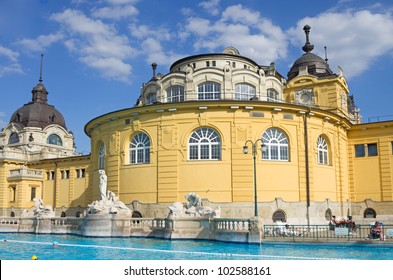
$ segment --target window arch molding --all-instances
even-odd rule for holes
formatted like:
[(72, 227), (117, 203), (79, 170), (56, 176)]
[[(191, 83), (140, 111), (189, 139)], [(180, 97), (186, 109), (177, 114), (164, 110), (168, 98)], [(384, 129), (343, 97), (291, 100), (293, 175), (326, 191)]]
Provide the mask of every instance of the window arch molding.
[(276, 127), (269, 127), (262, 132), (261, 137), (264, 148), (262, 154), (262, 160), (271, 161), (282, 161), (286, 162), (290, 161), (290, 142), (289, 134), (284, 130), (280, 128)]
[(188, 160), (222, 160), (222, 137), (216, 128), (208, 127), (197, 127), (189, 134), (187, 143), (188, 149)]
[(131, 135), (129, 142), (128, 151), (128, 164), (146, 164), (150, 163), (150, 154), (152, 145), (151, 144), (151, 137), (146, 132), (142, 131), (139, 131)]

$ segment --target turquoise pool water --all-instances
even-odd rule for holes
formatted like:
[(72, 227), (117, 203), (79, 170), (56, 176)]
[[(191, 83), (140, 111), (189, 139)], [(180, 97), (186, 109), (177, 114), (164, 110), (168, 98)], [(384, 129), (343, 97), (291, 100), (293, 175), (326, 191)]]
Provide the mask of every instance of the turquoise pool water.
[[(131, 238), (89, 238), (70, 235), (0, 234), (0, 260), (28, 260), (35, 256), (42, 260), (186, 260), (307, 260), (353, 259), (358, 260), (393, 260), (393, 247), (370, 244), (264, 244), (259, 245), (253, 244), (242, 244), (207, 241), (176, 240), (172, 241), (159, 239)], [(54, 242), (58, 247), (53, 246)]]

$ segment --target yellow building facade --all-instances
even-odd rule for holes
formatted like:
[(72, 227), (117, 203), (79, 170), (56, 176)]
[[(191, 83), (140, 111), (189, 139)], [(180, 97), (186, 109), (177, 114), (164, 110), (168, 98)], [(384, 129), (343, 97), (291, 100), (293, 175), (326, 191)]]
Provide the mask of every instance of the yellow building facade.
[[(312, 53), (312, 46), (308, 40), (309, 27), (305, 25), (306, 43), (303, 48), (304, 54), (295, 62), (285, 78), (277, 72), (274, 64), (263, 66), (242, 55), (233, 47), (227, 48), (221, 53), (193, 55), (174, 62), (167, 74), (156, 73), (157, 65), (152, 65), (152, 78), (143, 84), (140, 96), (133, 107), (96, 117), (85, 125), (85, 132), (91, 139), (91, 156), (62, 156), (15, 161), (6, 156), (0, 157), (0, 179), (1, 205), (4, 215), (31, 206), (33, 196), (39, 197), (65, 215), (81, 215), (87, 205), (99, 197), (99, 170), (104, 169), (108, 177), (108, 189), (112, 191), (140, 217), (166, 216), (168, 204), (179, 201), (184, 202), (186, 193), (194, 192), (203, 198), (205, 203), (220, 207), (224, 216), (247, 218), (253, 215), (256, 198), (260, 216), (268, 223), (278, 219), (301, 223), (311, 220), (314, 224), (326, 222), (334, 214), (341, 216), (352, 216), (359, 220), (378, 218), (387, 221), (393, 218), (392, 160), (393, 156), (393, 121), (363, 124), (361, 118), (341, 69), (334, 73), (325, 60)], [(12, 170), (35, 170), (37, 177), (15, 176)], [(11, 140), (11, 122), (2, 133), (5, 141)]]

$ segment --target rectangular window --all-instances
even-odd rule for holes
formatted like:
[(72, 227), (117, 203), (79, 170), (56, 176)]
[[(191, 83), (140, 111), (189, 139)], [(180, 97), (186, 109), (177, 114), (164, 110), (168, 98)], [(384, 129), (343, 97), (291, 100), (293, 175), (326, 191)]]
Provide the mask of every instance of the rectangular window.
[(365, 148), (364, 144), (358, 144), (360, 145), (355, 145), (355, 157), (365, 157)]
[(210, 62), (208, 61), (206, 61), (206, 67), (210, 67)]
[(10, 203), (11, 202), (15, 202), (16, 200), (16, 186), (10, 186), (9, 191), (10, 191), (9, 196)]
[(85, 169), (77, 169), (76, 172), (76, 177), (79, 178), (84, 178), (85, 176)]
[(371, 143), (373, 144), (367, 144), (368, 157), (369, 156), (376, 156), (378, 155), (378, 151), (377, 144), (375, 143)]
[(216, 61), (212, 61), (212, 66), (215, 67), (216, 65)]
[(35, 197), (36, 199), (36, 187), (31, 187), (31, 200), (32, 202)]
[(69, 179), (70, 171), (68, 170), (65, 170), (61, 171), (61, 179)]

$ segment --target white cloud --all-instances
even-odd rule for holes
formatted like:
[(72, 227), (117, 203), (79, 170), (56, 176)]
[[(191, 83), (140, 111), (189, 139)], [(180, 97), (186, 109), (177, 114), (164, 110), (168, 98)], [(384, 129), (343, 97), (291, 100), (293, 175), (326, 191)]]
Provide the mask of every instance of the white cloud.
[(238, 49), (242, 55), (250, 57), (258, 62), (266, 65), (276, 60), (285, 58), (287, 54), (287, 40), (284, 33), (279, 26), (275, 26), (270, 20), (262, 17), (260, 13), (243, 7), (241, 4), (228, 7), (223, 11), (219, 20), (215, 22), (202, 18), (190, 18), (181, 33), (182, 39), (196, 35), (198, 38), (194, 44), (195, 49), (198, 50), (205, 48), (211, 51), (221, 50), (228, 46), (232, 46)]
[(80, 11), (68, 9), (61, 13), (53, 14), (51, 19), (61, 24), (68, 38), (64, 43), (70, 51), (77, 54), (80, 60), (90, 67), (100, 72), (102, 76), (111, 79), (122, 81), (130, 81), (132, 67), (126, 60), (136, 55), (137, 51), (130, 46), (130, 42), (127, 36), (123, 35), (119, 35), (113, 26), (104, 23), (100, 20), (94, 20), (88, 17)]
[(138, 9), (133, 6), (117, 6), (115, 7), (105, 7), (94, 10), (92, 14), (95, 17), (99, 18), (116, 20), (120, 20), (124, 18), (136, 16), (139, 12)]
[(46, 35), (41, 35), (39, 36), (35, 39), (22, 39), (16, 42), (16, 44), (20, 45), (29, 51), (37, 52), (41, 52), (43, 51), (54, 43), (58, 42), (64, 39), (64, 35), (59, 32), (57, 33)]
[(23, 73), (21, 66), (18, 61), (19, 53), (16, 52), (10, 49), (4, 47), (0, 45), (0, 77), (13, 73)]
[(175, 61), (182, 57), (184, 57), (184, 55), (171, 52), (165, 52), (164, 49), (161, 44), (157, 39), (151, 38), (147, 38), (142, 42), (141, 47), (147, 55), (146, 59), (148, 63), (152, 63), (154, 62), (158, 64), (159, 65), (163, 65), (167, 66), (172, 64)]
[(212, 15), (218, 15), (220, 10), (219, 11), (219, 6), (220, 0), (206, 0), (208, 1), (203, 1), (198, 4), (200, 6), (204, 9), (209, 13)]
[(153, 28), (147, 25), (142, 25), (130, 24), (128, 27), (132, 36), (139, 39), (144, 39), (150, 37), (154, 37), (161, 40), (166, 41), (170, 40), (173, 37), (169, 30), (163, 27), (157, 27)]
[(391, 14), (375, 13), (365, 10), (364, 11), (337, 13), (324, 13), (312, 18), (311, 17), (305, 18), (299, 21), (296, 28), (289, 29), (287, 33), (291, 38), (291, 42), (298, 47), (304, 45), (305, 37), (302, 27), (306, 24), (311, 26), (310, 41), (315, 47), (313, 52), (324, 58), (323, 48), (327, 45), (329, 63), (334, 73), (338, 64), (342, 67), (347, 78), (353, 77), (361, 74), (371, 68), (373, 63), (376, 59), (393, 51), (393, 37), (389, 35), (393, 34), (393, 18)]

